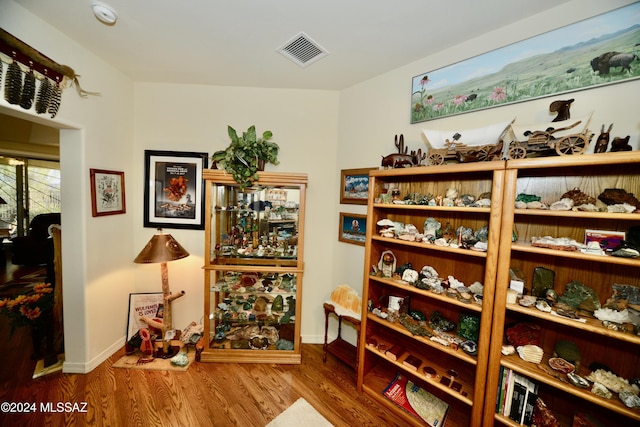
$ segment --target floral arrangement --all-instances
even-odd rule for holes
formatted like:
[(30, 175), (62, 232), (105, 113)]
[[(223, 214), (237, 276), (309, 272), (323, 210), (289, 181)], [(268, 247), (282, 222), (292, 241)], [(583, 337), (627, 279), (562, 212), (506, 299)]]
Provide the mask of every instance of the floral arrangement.
[(48, 312), (53, 308), (54, 300), (53, 288), (51, 284), (45, 283), (35, 284), (33, 290), (16, 296), (11, 299), (7, 298), (0, 300), (0, 315), (7, 315), (11, 322), (11, 333), (17, 328), (24, 325), (37, 326), (41, 322), (45, 321), (43, 314)]

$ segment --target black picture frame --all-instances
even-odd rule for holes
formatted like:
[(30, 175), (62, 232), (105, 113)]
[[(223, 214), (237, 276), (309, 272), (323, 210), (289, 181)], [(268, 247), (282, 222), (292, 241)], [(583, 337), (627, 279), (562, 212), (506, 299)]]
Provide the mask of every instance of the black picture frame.
[(204, 230), (204, 207), (205, 189), (203, 177), (203, 170), (207, 168), (208, 153), (198, 152), (188, 152), (145, 150), (144, 227), (186, 229)]

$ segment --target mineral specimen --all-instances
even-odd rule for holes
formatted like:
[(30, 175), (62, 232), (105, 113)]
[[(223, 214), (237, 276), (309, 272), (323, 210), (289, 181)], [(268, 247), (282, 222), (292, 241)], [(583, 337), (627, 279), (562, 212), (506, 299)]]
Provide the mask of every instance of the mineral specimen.
[(550, 367), (553, 369), (567, 374), (575, 371), (575, 366), (562, 358), (550, 358), (548, 362)]
[(447, 332), (455, 329), (456, 325), (451, 321), (443, 317), (439, 311), (434, 311), (430, 317), (429, 325), (434, 331), (441, 332)]
[(600, 397), (607, 399), (611, 399), (614, 395), (602, 384), (594, 381), (591, 391), (594, 394)]
[(638, 209), (640, 209), (640, 202), (632, 193), (628, 193), (626, 190), (613, 188), (614, 189), (605, 189), (597, 198), (608, 205), (620, 204), (627, 203), (634, 206)]
[(571, 384), (580, 388), (586, 388), (590, 385), (589, 384), (585, 379), (578, 375), (574, 373), (569, 373), (568, 372), (567, 377)]
[(560, 198), (568, 198), (572, 199), (575, 205), (594, 204), (596, 203), (596, 199), (590, 196), (583, 192), (577, 187), (563, 194)]
[(542, 348), (536, 345), (528, 345), (520, 346), (516, 348), (517, 351), (520, 358), (526, 361), (537, 364), (541, 362), (544, 353)]
[(555, 343), (554, 350), (554, 357), (560, 357), (575, 365), (579, 367), (581, 356), (580, 351), (578, 347), (574, 342), (566, 340), (559, 340)]

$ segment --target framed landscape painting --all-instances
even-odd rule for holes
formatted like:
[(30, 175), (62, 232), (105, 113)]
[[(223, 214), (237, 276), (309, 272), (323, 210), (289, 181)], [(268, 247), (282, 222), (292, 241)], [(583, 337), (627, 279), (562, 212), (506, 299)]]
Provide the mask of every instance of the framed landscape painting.
[(356, 169), (345, 169), (341, 171), (340, 204), (367, 204), (368, 200), (369, 178), (369, 170), (374, 170), (377, 168), (360, 168)]
[(489, 52), (454, 64), (418, 75), (412, 79), (411, 98), (411, 124), (503, 105), (637, 79), (640, 77), (640, 62), (637, 45), (640, 35), (640, 2), (638, 2)]

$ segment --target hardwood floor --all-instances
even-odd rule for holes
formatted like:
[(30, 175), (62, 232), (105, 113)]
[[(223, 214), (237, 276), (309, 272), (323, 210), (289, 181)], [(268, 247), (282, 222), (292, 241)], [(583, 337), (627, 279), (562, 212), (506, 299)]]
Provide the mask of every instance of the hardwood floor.
[[(29, 426), (182, 426), (194, 427), (205, 426), (264, 426), (302, 396), (335, 426), (405, 426), (404, 422), (389, 415), (370, 399), (356, 391), (355, 374), (351, 368), (329, 355), (326, 363), (322, 363), (322, 345), (303, 344), (302, 363), (298, 365), (193, 363), (186, 372), (143, 370), (115, 368), (111, 367), (124, 353), (124, 343), (122, 349), (88, 374), (74, 374), (54, 373), (32, 380), (36, 360), (31, 360), (32, 344), (28, 328), (18, 328), (12, 336), (8, 319), (0, 315), (0, 392), (0, 405), (10, 402), (34, 410), (29, 413), (6, 412), (5, 406), (0, 407), (0, 427)], [(34, 268), (18, 268), (8, 263), (5, 270), (0, 262), (0, 285), (33, 272)], [(43, 406), (50, 405), (57, 409), (60, 402), (63, 412), (43, 412)]]
[[(30, 359), (31, 344), (28, 331), (23, 328), (10, 338), (7, 318), (0, 318), (0, 338), (4, 344), (1, 352), (0, 389), (0, 403), (9, 402), (35, 404), (36, 413), (0, 413), (0, 426), (238, 426), (264, 426), (302, 396), (335, 426), (401, 426), (406, 424), (384, 412), (372, 400), (356, 391), (354, 371), (330, 355), (326, 363), (322, 363), (322, 345), (304, 344), (302, 350), (302, 365), (193, 363), (186, 372), (144, 370), (113, 368), (112, 364), (124, 354), (124, 348), (88, 374), (71, 374), (55, 373), (32, 380), (35, 361)], [(44, 413), (40, 408), (50, 402), (54, 405), (68, 402), (70, 409), (81, 409), (86, 402), (86, 412)]]

